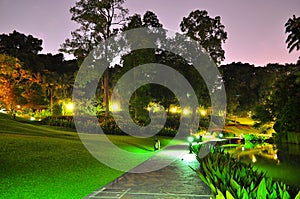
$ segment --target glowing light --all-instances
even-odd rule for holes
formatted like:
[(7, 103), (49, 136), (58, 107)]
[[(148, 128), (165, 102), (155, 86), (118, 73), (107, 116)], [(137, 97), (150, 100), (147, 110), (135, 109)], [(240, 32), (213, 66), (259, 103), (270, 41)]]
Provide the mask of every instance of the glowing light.
[(257, 160), (255, 156), (253, 154), (252, 156), (252, 161), (254, 164)]
[(186, 108), (184, 109), (183, 110), (183, 114), (185, 115), (189, 115), (190, 113), (190, 111)]
[(205, 116), (207, 115), (207, 111), (203, 109), (200, 110), (200, 115)]
[(147, 107), (147, 111), (151, 112), (149, 111), (151, 111), (151, 107)]
[(120, 105), (116, 103), (115, 103), (111, 105), (111, 110), (117, 112), (115, 111), (120, 111)]
[(182, 156), (182, 160), (188, 163), (196, 161), (196, 156), (193, 154), (185, 154)]
[(242, 151), (246, 150), (244, 149), (246, 148), (242, 147)]
[(74, 107), (73, 103), (69, 103), (66, 105), (67, 111), (73, 111)]
[(177, 113), (177, 107), (175, 106), (176, 107), (172, 107), (170, 110), (171, 113)]
[(31, 117), (30, 120), (33, 121), (36, 119), (33, 117)]
[(19, 109), (22, 107), (19, 105), (16, 106), (18, 110)]
[(279, 159), (278, 158), (277, 154), (275, 154), (274, 157), (275, 160)]
[(194, 138), (190, 136), (187, 138), (187, 139), (189, 143), (193, 142)]

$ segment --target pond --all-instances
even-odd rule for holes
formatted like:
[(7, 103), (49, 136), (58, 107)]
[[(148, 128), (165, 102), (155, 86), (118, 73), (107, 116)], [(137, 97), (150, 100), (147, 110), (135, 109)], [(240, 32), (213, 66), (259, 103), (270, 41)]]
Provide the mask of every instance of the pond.
[(300, 145), (294, 144), (281, 144), (279, 145), (266, 143), (260, 144), (255, 145), (251, 143), (245, 143), (247, 144), (229, 145), (223, 145), (229, 153), (233, 154), (240, 161), (248, 163), (251, 162), (254, 164), (254, 168), (261, 171), (265, 171), (267, 175), (271, 177), (275, 180), (279, 180), (300, 190)]

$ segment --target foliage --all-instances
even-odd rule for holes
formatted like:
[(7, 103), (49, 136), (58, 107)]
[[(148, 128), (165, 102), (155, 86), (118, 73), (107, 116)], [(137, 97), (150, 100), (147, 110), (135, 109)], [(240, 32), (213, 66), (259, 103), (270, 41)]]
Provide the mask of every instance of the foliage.
[(264, 142), (265, 138), (264, 136), (260, 136), (256, 134), (243, 134), (245, 141), (246, 142), (256, 143), (260, 143)]
[(29, 86), (31, 85), (29, 81), (30, 81), (32, 77), (29, 71), (23, 69), (23, 68), (20, 61), (16, 58), (4, 54), (0, 54), (0, 101), (10, 110), (15, 110), (17, 105), (22, 105), (27, 103), (27, 100), (23, 95), (28, 87)]
[(217, 16), (214, 18), (209, 17), (207, 10), (195, 10), (190, 13), (188, 17), (184, 17), (180, 25), (182, 31), (187, 35), (193, 39), (200, 42), (198, 43), (204, 48), (214, 61), (218, 64), (225, 59), (224, 55), (225, 53), (222, 47), (222, 43), (224, 43), (227, 38), (227, 34), (225, 31), (225, 26), (221, 24), (221, 17)]
[[(125, 15), (127, 14), (128, 10), (122, 7), (124, 0), (107, 0), (97, 1), (79, 0), (74, 7), (69, 10), (72, 15), (72, 20), (79, 24), (80, 27), (71, 33), (72, 39), (67, 39), (63, 45), (62, 45), (60, 50), (67, 53), (72, 54), (76, 57), (80, 65), (85, 57), (101, 42), (107, 40), (111, 36), (117, 32), (117, 28), (112, 30), (112, 26), (119, 25), (125, 20)], [(109, 73), (107, 68), (104, 73), (103, 84), (104, 97), (103, 100), (103, 106), (105, 109), (105, 115), (108, 116), (109, 114)], [(103, 51), (105, 55), (105, 61), (107, 61), (109, 46), (106, 42)]]
[(285, 33), (287, 33), (289, 34), (286, 40), (287, 45), (288, 44), (287, 48), (289, 49), (289, 53), (290, 53), (296, 48), (297, 52), (300, 48), (300, 17), (296, 17), (294, 14), (293, 17), (288, 19), (288, 20), (285, 25)]
[[(226, 153), (221, 149), (215, 149), (205, 157), (203, 159), (198, 156), (196, 157), (199, 162), (201, 167), (199, 170), (193, 169), (198, 174), (199, 178), (209, 186), (213, 194), (217, 198), (237, 198), (235, 199), (242, 198), (284, 198), (290, 198), (289, 189), (284, 183), (280, 182), (273, 181), (272, 178), (266, 177), (264, 173), (254, 170), (252, 164), (246, 164), (238, 161), (234, 158), (228, 153)], [(202, 146), (194, 147), (193, 149), (194, 153), (198, 154), (198, 152), (203, 145)]]
[(74, 121), (72, 116), (50, 116), (45, 118), (41, 120), (42, 124), (44, 124), (52, 126), (57, 126), (66, 128), (70, 128), (75, 129), (75, 126)]
[(0, 53), (18, 57), (18, 55), (27, 54), (38, 54), (42, 49), (42, 40), (35, 38), (31, 35), (27, 36), (14, 30), (13, 33), (7, 34), (9, 35), (4, 34), (0, 35)]
[(286, 65), (284, 68), (280, 67), (274, 70), (275, 77), (271, 87), (270, 91), (263, 96), (259, 106), (258, 105), (254, 113), (253, 118), (260, 123), (256, 125), (261, 125), (272, 122), (275, 122), (274, 129), (278, 134), (290, 131), (295, 131), (299, 132), (299, 123), (297, 122), (300, 116), (299, 113), (298, 99), (300, 98), (299, 94), (300, 92), (300, 85), (297, 81), (298, 77), (298, 73), (300, 69), (300, 65)]
[(62, 114), (62, 105), (60, 104), (56, 104), (53, 106), (52, 115), (55, 116), (61, 116)]

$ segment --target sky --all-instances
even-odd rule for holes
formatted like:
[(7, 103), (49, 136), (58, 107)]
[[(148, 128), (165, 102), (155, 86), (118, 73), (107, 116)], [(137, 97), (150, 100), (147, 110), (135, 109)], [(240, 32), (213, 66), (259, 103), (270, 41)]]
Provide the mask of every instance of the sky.
[[(207, 10), (210, 17), (221, 16), (221, 22), (225, 27), (228, 37), (224, 45), (225, 55), (225, 59), (221, 64), (226, 64), (234, 62), (240, 62), (253, 64), (257, 66), (263, 66), (269, 63), (295, 63), (300, 55), (300, 51), (288, 52), (285, 41), (287, 37), (284, 26), (288, 19), (293, 15), (300, 16), (300, 1), (298, 0), (228, 0), (130, 0), (126, 0), (124, 7), (129, 9), (129, 15), (136, 13), (143, 15), (148, 10), (153, 11), (158, 17), (164, 28), (180, 32), (179, 25), (183, 18), (188, 16), (191, 11), (197, 10)], [(71, 38), (71, 32), (77, 28), (77, 24), (71, 21), (70, 7), (75, 5), (75, 0), (0, 0), (0, 34), (8, 34), (15, 30), (26, 35), (30, 34), (38, 38), (43, 40), (43, 49), (42, 53), (48, 53), (57, 54), (59, 48), (66, 38)], [(72, 57), (66, 56), (66, 60)]]

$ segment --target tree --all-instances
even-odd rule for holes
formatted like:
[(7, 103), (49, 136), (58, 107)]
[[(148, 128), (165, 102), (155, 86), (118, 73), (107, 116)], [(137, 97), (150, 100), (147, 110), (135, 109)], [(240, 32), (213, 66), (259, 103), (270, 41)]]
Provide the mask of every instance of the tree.
[(225, 52), (222, 48), (222, 43), (224, 43), (227, 38), (227, 34), (225, 31), (225, 26), (221, 24), (221, 17), (217, 16), (214, 18), (209, 17), (207, 11), (203, 10), (197, 10), (191, 12), (188, 17), (184, 17), (180, 25), (182, 32), (196, 41), (202, 46), (215, 62), (217, 65), (226, 58), (224, 56)]
[[(72, 15), (72, 20), (78, 23), (81, 27), (71, 33), (72, 39), (67, 39), (61, 47), (61, 51), (72, 54), (79, 60), (80, 64), (86, 56), (90, 53), (92, 49), (98, 45), (101, 41), (105, 41), (107, 39), (117, 31), (112, 29), (113, 26), (121, 24), (125, 20), (125, 16), (128, 11), (122, 7), (124, 0), (103, 0), (99, 1), (95, 0), (90, 1), (88, 0), (79, 0), (74, 7), (69, 10)], [(103, 102), (105, 109), (105, 115), (108, 116), (109, 112), (109, 101), (108, 80), (109, 76), (107, 67), (104, 73), (103, 88), (104, 86), (104, 98)], [(105, 54), (107, 54), (107, 46), (105, 46)]]
[(300, 17), (296, 17), (294, 14), (293, 17), (288, 19), (288, 20), (285, 25), (285, 33), (287, 33), (289, 34), (286, 40), (287, 45), (288, 44), (287, 48), (289, 49), (289, 53), (291, 53), (296, 48), (297, 52), (300, 48)]
[[(152, 95), (155, 89), (153, 84), (149, 85), (145, 85), (141, 87), (135, 92), (134, 92), (130, 101), (130, 106), (131, 112), (133, 116), (136, 120), (145, 120), (144, 118), (149, 116), (146, 108), (149, 104), (149, 102), (159, 101), (157, 95)], [(135, 67), (143, 64), (152, 63), (156, 63), (156, 58), (155, 49), (146, 48), (148, 49), (144, 49), (134, 50), (127, 54), (122, 57), (123, 66), (118, 68), (114, 75), (114, 79), (117, 80), (124, 74), (128, 71)], [(129, 17), (127, 23), (122, 26), (122, 31), (125, 31), (137, 28), (160, 28), (163, 26), (160, 22), (156, 14), (150, 11), (146, 11), (144, 15), (135, 14)], [(149, 42), (150, 34), (154, 34), (149, 32), (149, 37), (146, 36), (147, 39), (145, 39), (145, 35), (137, 34), (129, 38), (129, 36), (125, 34), (125, 40), (130, 41), (129, 43), (138, 42), (134, 43), (141, 46)], [(136, 76), (137, 74), (133, 74), (132, 80), (136, 80)], [(145, 73), (151, 72), (151, 68), (149, 71), (145, 70)], [(128, 81), (133, 83), (134, 85), (136, 81)], [(156, 33), (160, 35), (160, 32)], [(127, 92), (123, 90), (122, 92)], [(159, 90), (162, 91), (162, 89)], [(163, 93), (166, 94), (166, 92)]]
[(32, 78), (30, 73), (26, 70), (24, 70), (20, 62), (17, 58), (10, 56), (2, 54), (0, 54), (0, 101), (5, 105), (7, 109), (8, 109), (12, 111), (16, 108), (17, 105), (27, 104), (27, 100), (23, 95), (30, 82), (31, 78)]
[[(264, 97), (260, 105), (256, 107), (254, 118), (260, 122), (259, 125), (266, 124), (264, 123), (274, 122), (274, 130), (279, 134), (289, 132), (299, 132), (300, 128), (299, 121), (300, 117), (299, 112), (300, 85), (297, 80), (300, 69), (299, 65), (285, 65), (272, 69), (274, 74), (276, 74), (272, 84), (270, 90)], [(268, 67), (272, 67), (272, 65), (268, 65)]]
[(43, 89), (47, 96), (50, 104), (50, 112), (53, 113), (53, 108), (56, 103), (60, 100), (64, 99), (72, 97), (71, 96), (71, 85), (73, 84), (74, 78), (73, 74), (71, 73), (65, 73), (59, 74), (55, 72), (51, 71), (44, 71), (44, 73), (42, 76), (42, 83)]
[(31, 71), (32, 72), (40, 72), (44, 67), (42, 60), (39, 59), (38, 54), (42, 49), (42, 40), (34, 37), (31, 35), (25, 35), (16, 31), (13, 31), (13, 33), (9, 33), (8, 35), (4, 34), (0, 35), (0, 53), (12, 56), (17, 58), (23, 63), (23, 67)]
[(28, 53), (37, 54), (44, 48), (40, 47), (42, 46), (42, 40), (36, 38), (31, 35), (27, 36), (14, 30), (13, 32), (8, 35), (4, 34), (0, 35), (0, 53), (3, 54), (9, 54), (7, 55), (17, 56), (23, 53), (28, 54)]

